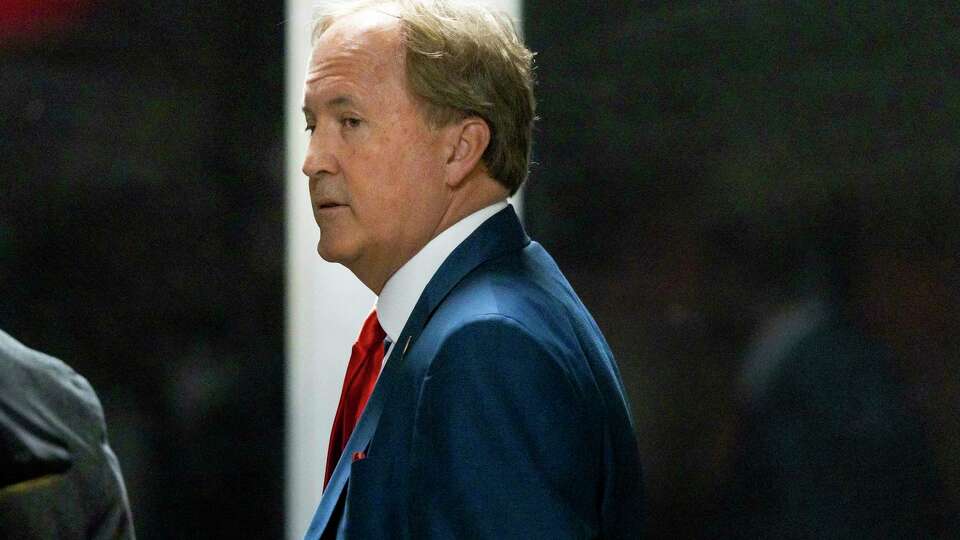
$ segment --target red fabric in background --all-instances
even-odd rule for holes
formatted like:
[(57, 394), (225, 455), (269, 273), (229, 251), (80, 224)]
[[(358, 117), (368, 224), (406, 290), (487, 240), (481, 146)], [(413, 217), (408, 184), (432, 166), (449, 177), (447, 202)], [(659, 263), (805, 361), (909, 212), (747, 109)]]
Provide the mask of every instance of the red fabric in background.
[(41, 38), (55, 31), (65, 29), (87, 12), (95, 4), (95, 0), (0, 0), (0, 42), (31, 40)]

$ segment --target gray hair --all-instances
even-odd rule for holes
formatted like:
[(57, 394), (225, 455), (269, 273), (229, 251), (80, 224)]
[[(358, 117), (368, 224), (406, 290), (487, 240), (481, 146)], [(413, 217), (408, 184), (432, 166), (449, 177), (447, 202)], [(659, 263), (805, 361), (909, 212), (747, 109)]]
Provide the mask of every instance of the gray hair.
[(435, 129), (474, 115), (483, 119), (491, 129), (491, 140), (483, 155), (483, 160), (491, 176), (504, 186), (513, 194), (527, 178), (532, 150), (532, 132), (535, 116), (533, 53), (523, 44), (513, 23), (506, 14), (477, 6), (443, 0), (360, 0), (336, 4), (322, 11), (314, 21), (312, 36), (313, 43), (339, 18), (367, 9), (380, 7), (400, 21), (407, 86), (421, 104), (425, 119)]

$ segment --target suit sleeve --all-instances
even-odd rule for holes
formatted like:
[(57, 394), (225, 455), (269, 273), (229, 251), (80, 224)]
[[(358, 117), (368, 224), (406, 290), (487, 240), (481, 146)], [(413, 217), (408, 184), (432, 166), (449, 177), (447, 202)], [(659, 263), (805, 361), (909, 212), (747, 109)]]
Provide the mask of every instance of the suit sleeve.
[[(7, 376), (16, 377), (23, 385), (4, 398), (3, 409), (14, 410), (16, 419), (34, 434), (43, 429), (62, 446), (62, 452), (69, 460), (59, 473), (0, 489), (0, 538), (86, 538), (97, 540), (131, 539), (135, 537), (126, 493), (118, 462), (108, 443), (103, 410), (94, 390), (86, 379), (58, 360), (32, 351), (26, 351), (26, 360), (19, 364), (27, 368), (18, 371), (8, 366)], [(35, 438), (23, 448), (31, 452), (42, 451), (34, 459), (49, 459), (47, 448), (35, 444)]]
[(601, 430), (592, 424), (571, 358), (559, 346), (534, 335), (516, 320), (493, 314), (462, 326), (445, 340), (423, 384), (418, 405), (410, 475), (414, 491), (410, 504), (410, 525), (413, 538), (581, 538), (597, 536), (602, 486), (597, 481), (601, 459)]

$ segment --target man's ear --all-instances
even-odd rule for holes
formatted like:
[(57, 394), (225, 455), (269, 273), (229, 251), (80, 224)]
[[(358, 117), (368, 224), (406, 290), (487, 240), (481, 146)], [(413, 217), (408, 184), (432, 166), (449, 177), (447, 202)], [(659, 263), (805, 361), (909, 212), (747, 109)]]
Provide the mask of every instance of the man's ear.
[(445, 164), (446, 176), (446, 183), (452, 188), (456, 188), (464, 182), (478, 166), (483, 166), (482, 157), (490, 142), (491, 131), (486, 121), (476, 116), (470, 116), (447, 126), (448, 146), (447, 160)]

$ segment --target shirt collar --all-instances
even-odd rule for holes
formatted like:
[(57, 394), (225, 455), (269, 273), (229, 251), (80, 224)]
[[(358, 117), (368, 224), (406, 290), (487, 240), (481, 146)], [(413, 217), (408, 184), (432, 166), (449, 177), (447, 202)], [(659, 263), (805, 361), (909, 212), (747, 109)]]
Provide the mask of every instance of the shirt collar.
[(376, 304), (379, 322), (391, 341), (396, 341), (427, 284), (450, 254), (485, 221), (508, 206), (507, 201), (502, 200), (478, 211), (462, 219), (429, 241), (425, 246), (390, 277), (383, 287)]

